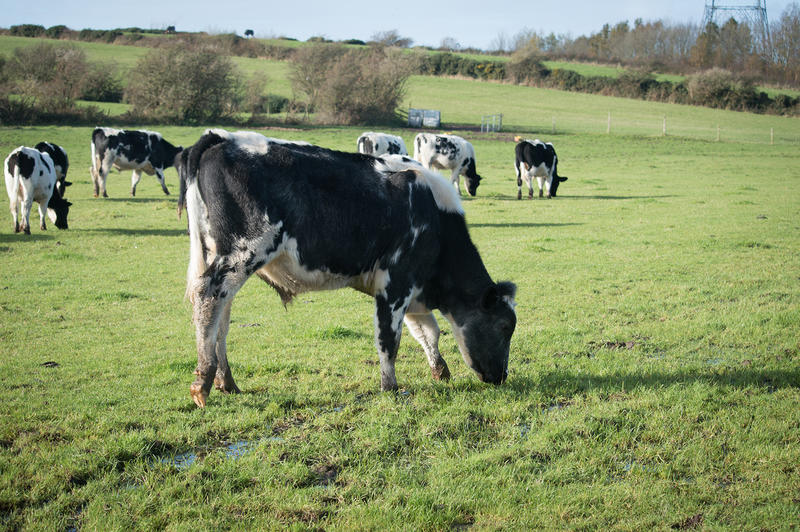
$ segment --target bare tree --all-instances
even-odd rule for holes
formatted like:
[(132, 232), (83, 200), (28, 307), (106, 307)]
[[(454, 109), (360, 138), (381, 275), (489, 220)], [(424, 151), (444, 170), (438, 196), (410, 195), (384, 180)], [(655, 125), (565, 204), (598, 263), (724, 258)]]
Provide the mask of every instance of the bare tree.
[(346, 52), (345, 46), (337, 44), (326, 44), (320, 43), (299, 48), (292, 59), (292, 68), (289, 77), (294, 94), (305, 102), (307, 112), (313, 110), (316, 105), (321, 90), (326, 81), (328, 74), (336, 60)]
[(371, 37), (371, 41), (386, 46), (393, 47), (408, 48), (413, 44), (413, 40), (409, 38), (400, 36), (398, 30), (395, 29), (376, 33)]
[(773, 42), (775, 53), (775, 62), (786, 82), (796, 83), (800, 82), (800, 6), (796, 3), (792, 3), (786, 8), (773, 32)]

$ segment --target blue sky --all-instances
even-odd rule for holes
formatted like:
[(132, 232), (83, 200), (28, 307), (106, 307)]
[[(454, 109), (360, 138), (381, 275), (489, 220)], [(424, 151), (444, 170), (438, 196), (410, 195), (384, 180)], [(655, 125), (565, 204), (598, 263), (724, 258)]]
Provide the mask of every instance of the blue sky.
[[(90, 28), (101, 29), (124, 27), (164, 28), (171, 25), (185, 31), (234, 32), (242, 35), (246, 29), (253, 29), (257, 37), (287, 36), (304, 40), (312, 36), (322, 36), (335, 40), (354, 38), (366, 40), (379, 31), (396, 30), (403, 36), (412, 38), (417, 45), (438, 46), (443, 38), (452, 37), (462, 45), (486, 49), (502, 33), (509, 38), (526, 28), (546, 33), (567, 34), (575, 37), (596, 32), (605, 24), (637, 19), (700, 23), (706, 0), (626, 1), (564, 0), (536, 1), (503, 0), (397, 1), (338, 1), (310, 0), (282, 1), (200, 0), (156, 1), (148, 0), (113, 2), (106, 0), (84, 0), (80, 2), (40, 0), (32, 3), (21, 1), (5, 2), (0, 14), (0, 27), (26, 23), (36, 23), (47, 27), (62, 24), (74, 29)], [(767, 5), (770, 21), (777, 21), (790, 1), (769, 1)], [(718, 4), (757, 4), (756, 0), (717, 0)]]

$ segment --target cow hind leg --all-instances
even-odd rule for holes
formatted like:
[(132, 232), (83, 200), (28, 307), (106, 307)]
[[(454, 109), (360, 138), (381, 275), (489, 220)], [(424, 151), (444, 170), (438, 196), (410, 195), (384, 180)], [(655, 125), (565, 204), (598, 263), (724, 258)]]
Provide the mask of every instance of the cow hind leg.
[(131, 189), (130, 193), (132, 197), (135, 197), (136, 189), (141, 177), (141, 170), (133, 170), (132, 174), (131, 183)]
[(226, 338), (229, 330), (232, 301), (224, 308), (221, 318), (217, 337), (216, 348), (217, 361), (218, 363), (214, 380), (214, 384), (216, 389), (224, 393), (241, 393), (233, 378), (227, 359), (227, 355)]
[[(539, 193), (539, 198), (542, 198), (543, 196), (544, 178), (540, 176), (536, 176)], [(531, 192), (532, 194), (532, 189)]]
[(31, 234), (30, 227), (30, 212), (32, 208), (32, 199), (28, 197), (23, 199), (21, 210), (22, 221), (22, 225), (21, 229), (24, 234), (29, 235)]
[(195, 372), (196, 378), (190, 387), (190, 393), (195, 403), (200, 407), (205, 407), (207, 398), (218, 374), (218, 369), (229, 373), (226, 356), (223, 367), (218, 358), (218, 339), (226, 334), (228, 329), (230, 304), (235, 294), (244, 283), (247, 277), (239, 274), (236, 268), (225, 266), (223, 257), (218, 257), (193, 284), (190, 296), (194, 303), (194, 317), (198, 358), (198, 363)]
[(43, 231), (47, 230), (46, 225), (46, 208), (43, 208), (41, 204), (38, 204), (38, 208), (40, 220), (40, 229)]
[(19, 234), (20, 230), (20, 226), (18, 216), (18, 208), (17, 201), (11, 200), (10, 203), (10, 211), (12, 215), (12, 219), (14, 226), (14, 232)]
[(406, 314), (404, 321), (411, 334), (423, 348), (429, 363), (432, 377), (436, 380), (449, 380), (450, 374), (446, 361), (442, 357), (438, 348), (438, 343), (440, 332), (439, 326), (432, 312), (425, 314)]

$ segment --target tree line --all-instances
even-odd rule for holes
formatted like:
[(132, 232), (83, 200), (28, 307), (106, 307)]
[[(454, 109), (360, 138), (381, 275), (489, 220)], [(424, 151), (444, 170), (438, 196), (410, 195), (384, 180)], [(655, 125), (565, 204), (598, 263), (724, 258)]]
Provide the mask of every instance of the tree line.
[[(320, 37), (305, 46), (295, 48), (230, 34), (216, 35), (180, 33), (168, 39), (152, 34), (176, 32), (174, 26), (163, 30), (122, 29), (73, 31), (63, 26), (45, 27), (33, 25), (12, 26), (7, 32), (19, 36), (58, 38), (58, 44), (44, 43), (16, 49), (10, 57), (0, 56), (0, 123), (29, 123), (53, 120), (95, 122), (103, 115), (96, 107), (76, 106), (76, 100), (130, 103), (130, 110), (120, 120), (197, 124), (211, 121), (242, 120), (241, 113), (249, 113), (252, 122), (266, 114), (287, 111), (291, 120), (307, 119), (312, 112), (320, 122), (344, 124), (392, 123), (404, 95), (406, 81), (411, 74), (457, 76), (599, 94), (746, 111), (797, 115), (799, 99), (784, 94), (772, 97), (756, 89), (755, 80), (770, 79), (790, 84), (800, 82), (800, 10), (796, 3), (789, 6), (773, 29), (771, 49), (752, 29), (731, 19), (720, 27), (710, 23), (702, 32), (690, 25), (640, 21), (604, 26), (599, 33), (574, 39), (552, 34), (543, 36), (525, 29), (512, 39), (499, 35), (493, 43), (494, 53), (510, 55), (507, 60), (453, 53), (461, 48), (453, 38), (445, 38), (437, 52), (409, 48), (413, 42), (394, 30), (374, 34), (370, 42), (352, 40), (337, 44)], [(128, 74), (127, 85), (113, 65), (89, 62), (81, 50), (68, 42), (72, 39), (147, 45), (152, 48)], [(267, 93), (269, 80), (263, 74), (245, 78), (236, 68), (230, 56), (265, 57), (291, 61), (292, 98)], [(583, 76), (572, 70), (546, 68), (544, 61), (550, 59), (587, 60), (622, 63), (630, 67), (619, 77)], [(686, 71), (690, 74), (681, 82), (658, 81), (652, 72)]]

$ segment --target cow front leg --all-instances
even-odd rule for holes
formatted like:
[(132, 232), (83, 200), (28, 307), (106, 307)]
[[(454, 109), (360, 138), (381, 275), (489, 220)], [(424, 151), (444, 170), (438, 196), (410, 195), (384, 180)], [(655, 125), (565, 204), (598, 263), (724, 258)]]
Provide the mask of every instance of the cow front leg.
[(454, 186), (459, 195), (461, 195), (460, 182), (460, 168), (458, 168), (453, 170), (451, 177), (451, 182)]
[(166, 186), (165, 182), (165, 178), (162, 170), (157, 169), (155, 170), (156, 176), (157, 178), (165, 195), (170, 195), (170, 193)]
[(408, 303), (389, 301), (385, 295), (377, 295), (376, 300), (375, 327), (375, 341), (379, 356), (381, 373), (381, 391), (393, 391), (398, 389), (395, 373), (395, 362), (401, 336), (403, 319)]
[(550, 193), (552, 182), (552, 176), (550, 176), (545, 180), (546, 194), (547, 199), (551, 199), (551, 191)]
[(240, 389), (237, 386), (233, 378), (227, 359), (227, 355), (226, 338), (229, 330), (232, 301), (231, 300), (224, 309), (220, 320), (216, 344), (217, 366), (214, 382), (215, 388), (224, 393), (240, 393)]
[(141, 177), (141, 171), (137, 169), (138, 170), (133, 170), (132, 174), (131, 183), (131, 188), (130, 195), (135, 198), (136, 189)]
[(440, 334), (440, 330), (437, 322), (432, 312), (424, 313), (406, 314), (404, 321), (411, 334), (423, 348), (429, 363), (432, 377), (436, 380), (449, 380), (450, 376), (449, 369), (446, 362), (441, 355), (438, 348), (438, 342)]

